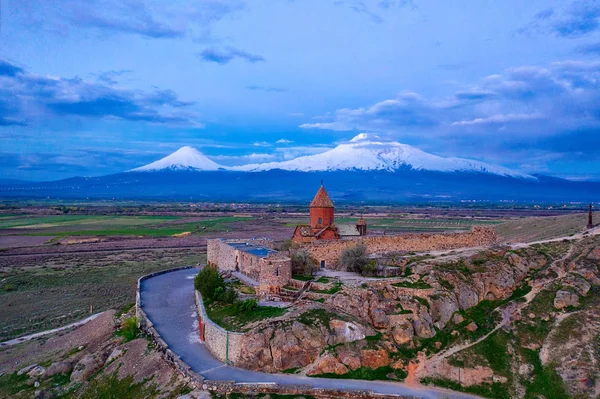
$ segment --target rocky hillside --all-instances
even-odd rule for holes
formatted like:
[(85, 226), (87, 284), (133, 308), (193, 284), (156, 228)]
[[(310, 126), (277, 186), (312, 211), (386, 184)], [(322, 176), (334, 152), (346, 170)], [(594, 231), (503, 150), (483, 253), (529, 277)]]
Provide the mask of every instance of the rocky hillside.
[(306, 303), (295, 313), (256, 328), (250, 332), (251, 338), (242, 352), (243, 359), (239, 366), (271, 372), (279, 371), (329, 377), (404, 380), (438, 385), (494, 398), (533, 397), (545, 398), (578, 397), (596, 398), (600, 393), (600, 381), (597, 377), (600, 354), (600, 239), (586, 238), (579, 240), (541, 244), (519, 249), (500, 247), (467, 256), (451, 252), (442, 256), (406, 257), (396, 263), (405, 270), (401, 278), (348, 280), (336, 290)]

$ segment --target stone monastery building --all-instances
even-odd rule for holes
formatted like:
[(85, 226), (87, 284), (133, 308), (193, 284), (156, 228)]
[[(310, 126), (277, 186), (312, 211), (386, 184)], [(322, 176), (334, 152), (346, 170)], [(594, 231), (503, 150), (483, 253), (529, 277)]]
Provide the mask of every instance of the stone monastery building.
[[(399, 251), (410, 251), (421, 252), (437, 250), (445, 250), (494, 244), (496, 240), (496, 232), (493, 227), (481, 226), (474, 226), (471, 232), (423, 234), (405, 234), (381, 236), (368, 236), (366, 223), (362, 217), (355, 225), (335, 225), (334, 205), (322, 184), (310, 205), (310, 224), (296, 226), (292, 238), (295, 243), (310, 253), (322, 269), (337, 264), (343, 250), (361, 244), (365, 245), (368, 255), (376, 255)], [(234, 240), (208, 239), (207, 250), (208, 263), (215, 265), (222, 271), (230, 271), (244, 283), (253, 286), (260, 297), (279, 297), (281, 288), (289, 284), (292, 277), (292, 263), (290, 257), (283, 253), (274, 250), (274, 241), (266, 239), (238, 239)]]
[(322, 183), (315, 196), (310, 204), (310, 225), (298, 225), (295, 230), (292, 239), (295, 243), (302, 244), (312, 243), (317, 240), (338, 240), (343, 238), (366, 235), (366, 222), (361, 218), (356, 226), (348, 225), (344, 225), (337, 227), (335, 223), (334, 205), (324, 187)]

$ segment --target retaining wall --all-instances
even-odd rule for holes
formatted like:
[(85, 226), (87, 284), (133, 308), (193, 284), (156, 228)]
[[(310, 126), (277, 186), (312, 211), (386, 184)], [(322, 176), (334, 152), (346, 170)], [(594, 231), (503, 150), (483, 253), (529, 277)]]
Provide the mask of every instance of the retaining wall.
[[(143, 309), (143, 305), (140, 294), (141, 282), (145, 280), (165, 273), (192, 268), (194, 268), (190, 266), (170, 269), (143, 276), (138, 279), (136, 297), (136, 314), (139, 328), (153, 340), (158, 350), (167, 361), (188, 378), (192, 387), (224, 394), (235, 392), (255, 394), (256, 393), (274, 393), (290, 395), (308, 395), (321, 399), (349, 399), (353, 398), (368, 399), (419, 399), (418, 397), (389, 394), (378, 394), (368, 390), (334, 389), (315, 388), (309, 385), (281, 385), (274, 383), (236, 383), (232, 381), (205, 381), (201, 375), (195, 372), (176, 354), (170, 350), (168, 344), (162, 339)], [(242, 339), (245, 334), (228, 332), (210, 320), (207, 316), (199, 293), (195, 290), (195, 298), (198, 314), (205, 323), (205, 343), (212, 354), (223, 362), (223, 355), (226, 350), (227, 334), (229, 334), (229, 360), (233, 362), (238, 359)]]
[(201, 296), (195, 289), (195, 300), (199, 322), (204, 323), (204, 342), (206, 346), (213, 355), (222, 362), (234, 365), (238, 361), (243, 340), (245, 335), (241, 333), (227, 331), (215, 323), (207, 316)]

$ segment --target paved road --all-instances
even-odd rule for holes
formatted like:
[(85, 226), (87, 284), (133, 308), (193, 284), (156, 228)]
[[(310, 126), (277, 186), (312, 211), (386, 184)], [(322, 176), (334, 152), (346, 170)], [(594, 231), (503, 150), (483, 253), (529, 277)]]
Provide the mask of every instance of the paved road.
[(237, 382), (271, 382), (294, 385), (301, 384), (324, 388), (366, 389), (379, 393), (409, 395), (430, 399), (436, 398), (459, 399), (472, 399), (476, 396), (424, 387), (410, 387), (402, 383), (312, 378), (301, 376), (262, 373), (226, 366), (211, 355), (203, 343), (200, 343), (197, 332), (196, 311), (193, 296), (193, 278), (198, 271), (197, 269), (187, 269), (160, 275), (143, 281), (141, 287), (141, 299), (143, 308), (159, 333), (173, 351), (195, 371), (210, 380), (233, 380)]

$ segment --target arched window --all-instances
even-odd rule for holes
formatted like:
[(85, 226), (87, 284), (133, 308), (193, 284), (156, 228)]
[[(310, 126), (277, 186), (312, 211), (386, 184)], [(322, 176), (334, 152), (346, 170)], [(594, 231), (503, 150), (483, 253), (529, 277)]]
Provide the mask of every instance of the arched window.
[(277, 268), (276, 271), (276, 276), (279, 276), (279, 268)]
[(319, 218), (318, 220), (318, 224), (322, 224), (322, 218)]

